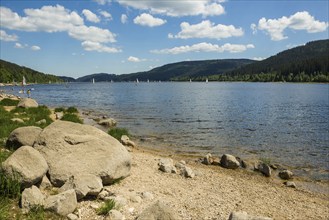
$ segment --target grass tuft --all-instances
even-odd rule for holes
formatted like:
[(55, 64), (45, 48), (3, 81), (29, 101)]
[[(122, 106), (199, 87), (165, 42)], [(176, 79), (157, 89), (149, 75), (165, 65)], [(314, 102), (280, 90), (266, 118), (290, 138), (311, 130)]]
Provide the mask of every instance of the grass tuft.
[(271, 159), (269, 158), (260, 158), (260, 161), (265, 164), (269, 166), (271, 165)]
[(78, 109), (74, 107), (70, 107), (66, 109), (65, 112), (68, 113), (78, 113)]
[(96, 210), (97, 214), (100, 215), (107, 215), (110, 210), (111, 212), (112, 208), (113, 210), (116, 204), (114, 200), (112, 199), (105, 201), (105, 203), (100, 207)]
[(129, 136), (129, 133), (127, 129), (123, 128), (111, 128), (108, 132), (108, 134), (120, 141), (121, 141), (121, 139), (122, 135), (126, 135)]
[(65, 110), (66, 109), (62, 107), (58, 107), (54, 109), (54, 112), (64, 112)]
[(66, 121), (68, 121), (78, 123), (83, 124), (83, 122), (79, 117), (78, 115), (69, 113), (65, 113), (67, 114), (64, 114), (62, 118), (61, 119), (61, 120)]
[(5, 98), (1, 100), (0, 103), (1, 106), (17, 106), (17, 105), (19, 102), (19, 100), (15, 100), (7, 98)]

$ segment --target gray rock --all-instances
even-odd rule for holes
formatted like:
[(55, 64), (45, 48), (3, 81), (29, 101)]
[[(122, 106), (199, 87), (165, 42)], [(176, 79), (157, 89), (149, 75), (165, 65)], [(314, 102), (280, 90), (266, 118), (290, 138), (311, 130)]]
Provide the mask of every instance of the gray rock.
[(184, 169), (184, 176), (188, 178), (192, 178), (195, 177), (195, 173), (193, 171), (190, 167), (185, 166)]
[(209, 152), (203, 159), (202, 163), (206, 165), (211, 165), (214, 161), (212, 156)]
[(225, 154), (221, 157), (220, 162), (221, 166), (223, 166), (225, 168), (231, 169), (235, 169), (239, 168), (240, 164), (238, 160), (232, 155), (226, 154)]
[(55, 122), (46, 127), (40, 134), (35, 143), (34, 146), (44, 157), (49, 165), (49, 172), (50, 180), (54, 186), (61, 187), (70, 176), (76, 176), (84, 174), (91, 174), (100, 177), (104, 186), (118, 179), (124, 178), (130, 174), (131, 162), (131, 157), (125, 147), (118, 141), (106, 133), (92, 126), (64, 121), (55, 121)]
[(22, 192), (21, 203), (23, 213), (25, 213), (29, 212), (30, 209), (34, 207), (43, 206), (44, 204), (45, 197), (37, 187), (33, 185), (31, 188), (27, 188)]
[(296, 188), (296, 184), (295, 183), (291, 181), (288, 181), (284, 183), (287, 187)]
[(28, 146), (33, 146), (34, 142), (39, 135), (42, 131), (42, 129), (38, 127), (34, 126), (27, 126), (25, 127), (21, 127), (16, 129), (11, 132), (8, 138), (6, 143), (6, 147), (9, 148), (18, 149), (19, 147), (27, 145)]
[(70, 220), (77, 220), (80, 218), (78, 216), (72, 213), (71, 213), (67, 215), (67, 218)]
[(23, 122), (25, 121), (20, 118), (12, 118), (11, 121), (19, 123), (25, 123)]
[(9, 176), (14, 179), (17, 179), (21, 184), (22, 188), (27, 188), (41, 181), (42, 177), (45, 175), (48, 170), (48, 166), (46, 161), (40, 153), (35, 149), (29, 146), (22, 146), (17, 150), (8, 158), (2, 163), (2, 168), (5, 174)]
[(152, 193), (150, 192), (146, 192), (148, 191), (142, 193), (142, 198), (148, 200), (152, 200), (154, 197)]
[(100, 125), (102, 125), (108, 127), (112, 127), (116, 126), (117, 122), (112, 118), (105, 118), (107, 119), (102, 119), (97, 123)]
[(113, 210), (113, 209), (109, 211), (108, 216), (104, 219), (109, 220), (124, 220), (125, 218), (121, 212), (117, 210)]
[(57, 120), (61, 120), (64, 114), (63, 112), (55, 112), (55, 117)]
[(249, 213), (243, 212), (232, 212), (230, 215), (228, 220), (272, 220), (272, 218), (258, 216), (254, 216), (247, 214)]
[(78, 201), (79, 200), (83, 198), (88, 195), (95, 196), (97, 196), (102, 189), (103, 187), (102, 182), (100, 178), (94, 175), (88, 174), (80, 174), (75, 176), (71, 176), (59, 190), (59, 192), (63, 192), (68, 190), (70, 189), (74, 189), (76, 193)]
[(21, 99), (17, 106), (18, 107), (27, 108), (34, 107), (38, 107), (38, 103), (33, 99), (29, 98), (25, 98)]
[(43, 119), (36, 122), (37, 125), (46, 124), (47, 123), (45, 119)]
[(175, 220), (179, 219), (172, 211), (169, 206), (167, 206), (164, 202), (159, 200), (160, 201), (158, 201), (149, 207), (144, 210), (138, 217), (137, 220)]
[(106, 190), (103, 190), (98, 194), (98, 198), (102, 200), (103, 200), (111, 194)]
[(293, 172), (292, 172), (289, 170), (284, 170), (280, 172), (279, 171), (279, 176), (281, 179), (288, 180), (293, 178)]
[(43, 177), (40, 184), (39, 185), (39, 189), (41, 190), (50, 189), (52, 187), (51, 183), (47, 177), (46, 175), (44, 176)]
[(271, 175), (271, 170), (270, 166), (264, 163), (259, 163), (258, 166), (258, 170), (267, 177), (270, 177)]
[(68, 214), (73, 212), (76, 209), (77, 205), (77, 200), (75, 191), (72, 189), (56, 195), (50, 196), (45, 200), (45, 204), (44, 208), (47, 210), (49, 210), (54, 212), (58, 214), (63, 216), (67, 216)]
[(132, 141), (131, 141), (127, 135), (122, 135), (121, 140), (121, 142), (123, 145), (135, 148), (136, 146), (136, 144)]
[(160, 170), (167, 173), (177, 173), (177, 171), (174, 165), (173, 164), (173, 160), (169, 158), (161, 158), (159, 164), (158, 163), (159, 167), (159, 171)]

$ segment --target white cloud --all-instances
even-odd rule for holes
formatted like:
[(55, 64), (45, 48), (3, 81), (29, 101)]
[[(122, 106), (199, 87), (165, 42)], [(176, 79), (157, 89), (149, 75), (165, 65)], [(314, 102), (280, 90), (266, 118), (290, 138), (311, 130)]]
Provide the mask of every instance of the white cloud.
[(174, 17), (183, 16), (193, 16), (197, 15), (208, 16), (214, 16), (222, 14), (226, 12), (220, 3), (222, 1), (215, 0), (211, 0), (193, 1), (195, 0), (186, 1), (182, 0), (170, 1), (150, 0), (146, 1), (137, 1), (117, 0), (118, 3), (122, 5), (131, 7), (135, 9), (148, 11), (152, 14), (161, 14)]
[[(39, 9), (25, 9), (24, 12), (26, 15), (25, 17), (21, 16), (5, 7), (0, 7), (1, 22), (1, 26), (5, 28), (22, 31), (37, 32), (67, 32), (69, 36), (77, 40), (96, 43), (94, 44), (102, 45), (96, 50), (105, 52), (114, 51), (109, 47), (103, 45), (100, 43), (111, 43), (116, 42), (116, 35), (107, 29), (104, 29), (93, 26), (86, 26), (82, 18), (74, 11), (69, 10), (60, 5), (54, 6), (44, 6)], [(83, 13), (90, 20), (96, 21), (98, 20), (89, 16), (93, 13), (88, 10), (84, 10)], [(89, 50), (91, 47), (83, 47)]]
[(100, 22), (100, 20), (97, 16), (97, 15), (90, 11), (91, 10), (85, 9), (82, 11), (82, 13), (86, 18), (88, 21), (96, 23)]
[(251, 30), (252, 28), (252, 33), (255, 34), (257, 33), (257, 25), (253, 23), (250, 25)]
[(32, 45), (30, 49), (34, 51), (36, 51), (42, 49), (38, 46), (34, 46), (36, 45), (33, 46)]
[(93, 26), (78, 26), (71, 28), (68, 32), (69, 36), (70, 36), (78, 40), (85, 41), (90, 41), (103, 43), (112, 42), (116, 42), (115, 37), (116, 35), (112, 33), (108, 30), (107, 29), (103, 29)]
[(252, 60), (261, 61), (267, 58), (259, 57), (253, 57)]
[(99, 52), (116, 53), (121, 52), (121, 50), (117, 48), (109, 47), (98, 42), (86, 41), (85, 41), (81, 43), (82, 47), (87, 51), (95, 51)]
[(107, 1), (108, 0), (92, 0), (94, 1), (101, 5), (105, 5)]
[(109, 20), (112, 20), (112, 15), (106, 11), (100, 11), (100, 14), (104, 17)]
[(18, 40), (18, 36), (14, 34), (12, 35), (6, 33), (6, 31), (2, 30), (0, 30), (0, 40), (5, 41), (16, 41)]
[(146, 61), (146, 59), (141, 59), (133, 56), (129, 56), (127, 59), (128, 61), (133, 62), (139, 62)]
[(141, 25), (143, 26), (147, 26), (151, 27), (160, 26), (166, 23), (166, 20), (160, 19), (161, 18), (156, 18), (149, 14), (145, 13), (142, 14), (138, 16), (133, 20), (135, 24)]
[(200, 23), (192, 25), (187, 22), (183, 22), (180, 24), (181, 30), (177, 35), (169, 34), (168, 37), (171, 38), (189, 39), (190, 38), (205, 38), (218, 39), (241, 36), (244, 34), (242, 28), (236, 28), (232, 25), (224, 25), (220, 24), (216, 25), (208, 20), (205, 20)]
[(127, 23), (128, 19), (127, 15), (126, 14), (122, 14), (121, 17), (121, 23), (123, 24)]
[(243, 52), (248, 49), (255, 48), (253, 44), (242, 45), (240, 44), (233, 44), (227, 43), (221, 46), (220, 45), (203, 42), (202, 43), (196, 44), (189, 46), (189, 45), (171, 48), (167, 49), (155, 50), (150, 51), (151, 53), (162, 54), (178, 54), (192, 52), (216, 52), (220, 53), (224, 52), (237, 53)]
[(14, 47), (18, 49), (23, 49), (25, 47), (23, 45), (19, 43), (15, 43), (15, 46)]
[(306, 11), (298, 12), (293, 15), (289, 17), (284, 16), (280, 18), (276, 19), (271, 19), (261, 18), (258, 23), (258, 29), (264, 31), (271, 36), (271, 40), (278, 41), (289, 38), (283, 34), (284, 30), (288, 28), (294, 30), (304, 30), (310, 33), (316, 33), (325, 31), (328, 27), (328, 22), (322, 22), (317, 20)]

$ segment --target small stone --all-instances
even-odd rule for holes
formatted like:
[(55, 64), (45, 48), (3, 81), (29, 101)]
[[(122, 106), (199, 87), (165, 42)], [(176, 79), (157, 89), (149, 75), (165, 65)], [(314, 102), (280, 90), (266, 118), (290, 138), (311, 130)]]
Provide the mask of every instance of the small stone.
[(188, 178), (192, 178), (196, 176), (195, 175), (193, 171), (190, 167), (185, 166), (184, 171), (184, 176)]
[(26, 188), (22, 193), (21, 204), (23, 211), (23, 213), (25, 213), (29, 212), (30, 209), (37, 206), (43, 206), (44, 204), (45, 197), (37, 187), (33, 185), (31, 188)]
[(46, 124), (46, 120), (44, 119), (41, 120), (36, 122), (37, 125)]
[(142, 198), (140, 196), (136, 195), (132, 195), (131, 197), (130, 195), (130, 201), (134, 202), (135, 203), (141, 203), (142, 202)]
[(99, 208), (99, 205), (97, 204), (91, 204), (90, 207), (96, 210), (97, 209)]
[(50, 180), (48, 179), (46, 175), (44, 176), (43, 177), (41, 183), (39, 185), (39, 189), (42, 190), (48, 189), (52, 187)]
[(270, 177), (271, 175), (271, 170), (270, 166), (264, 163), (260, 163), (258, 166), (258, 170), (267, 177)]
[(261, 216), (252, 216), (245, 212), (241, 211), (237, 212), (232, 212), (229, 217), (229, 220), (272, 220), (272, 218), (265, 217)]
[(206, 165), (211, 165), (214, 161), (212, 156), (209, 152), (203, 159), (202, 163)]
[(117, 210), (111, 209), (113, 210), (110, 210), (107, 217), (106, 216), (106, 220), (124, 220), (125, 218), (122, 214), (122, 213)]
[(152, 193), (148, 192), (143, 192), (142, 194), (142, 198), (148, 200), (152, 200), (154, 197)]
[(293, 173), (289, 170), (284, 170), (280, 172), (279, 171), (279, 176), (281, 179), (288, 180), (293, 178)]
[(70, 220), (76, 220), (80, 218), (76, 215), (72, 213), (71, 213), (67, 215), (67, 218)]
[(103, 200), (107, 197), (108, 197), (110, 193), (108, 191), (103, 189), (98, 195), (98, 198), (102, 200)]
[(24, 123), (24, 120), (23, 120), (19, 118), (12, 118), (11, 121), (20, 123)]
[(238, 160), (233, 155), (225, 154), (221, 157), (220, 162), (220, 164), (225, 168), (231, 169), (235, 169), (239, 168), (240, 164)]
[(284, 182), (284, 183), (287, 187), (296, 188), (296, 184), (295, 183), (291, 181), (286, 181), (288, 182)]
[(158, 163), (159, 167), (159, 171), (160, 170), (167, 173), (177, 173), (177, 171), (173, 164), (173, 160), (169, 158), (161, 158), (159, 164)]

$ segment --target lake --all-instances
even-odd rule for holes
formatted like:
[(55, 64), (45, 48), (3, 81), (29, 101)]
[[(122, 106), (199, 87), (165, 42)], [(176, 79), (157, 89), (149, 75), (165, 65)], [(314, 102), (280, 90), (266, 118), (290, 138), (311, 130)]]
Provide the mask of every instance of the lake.
[(309, 176), (316, 179), (329, 179), (329, 84), (256, 83), (192, 82), (132, 83), (96, 83), (72, 83), (67, 86), (58, 84), (44, 85), (33, 85), (32, 97), (42, 104), (49, 106), (75, 106), (84, 110), (92, 110), (116, 119), (119, 127), (125, 127), (134, 135), (143, 140), (146, 146), (162, 149), (170, 149), (180, 153), (203, 154), (210, 152), (215, 155), (228, 153), (245, 158), (268, 158), (272, 161), (290, 166), (297, 174)]

